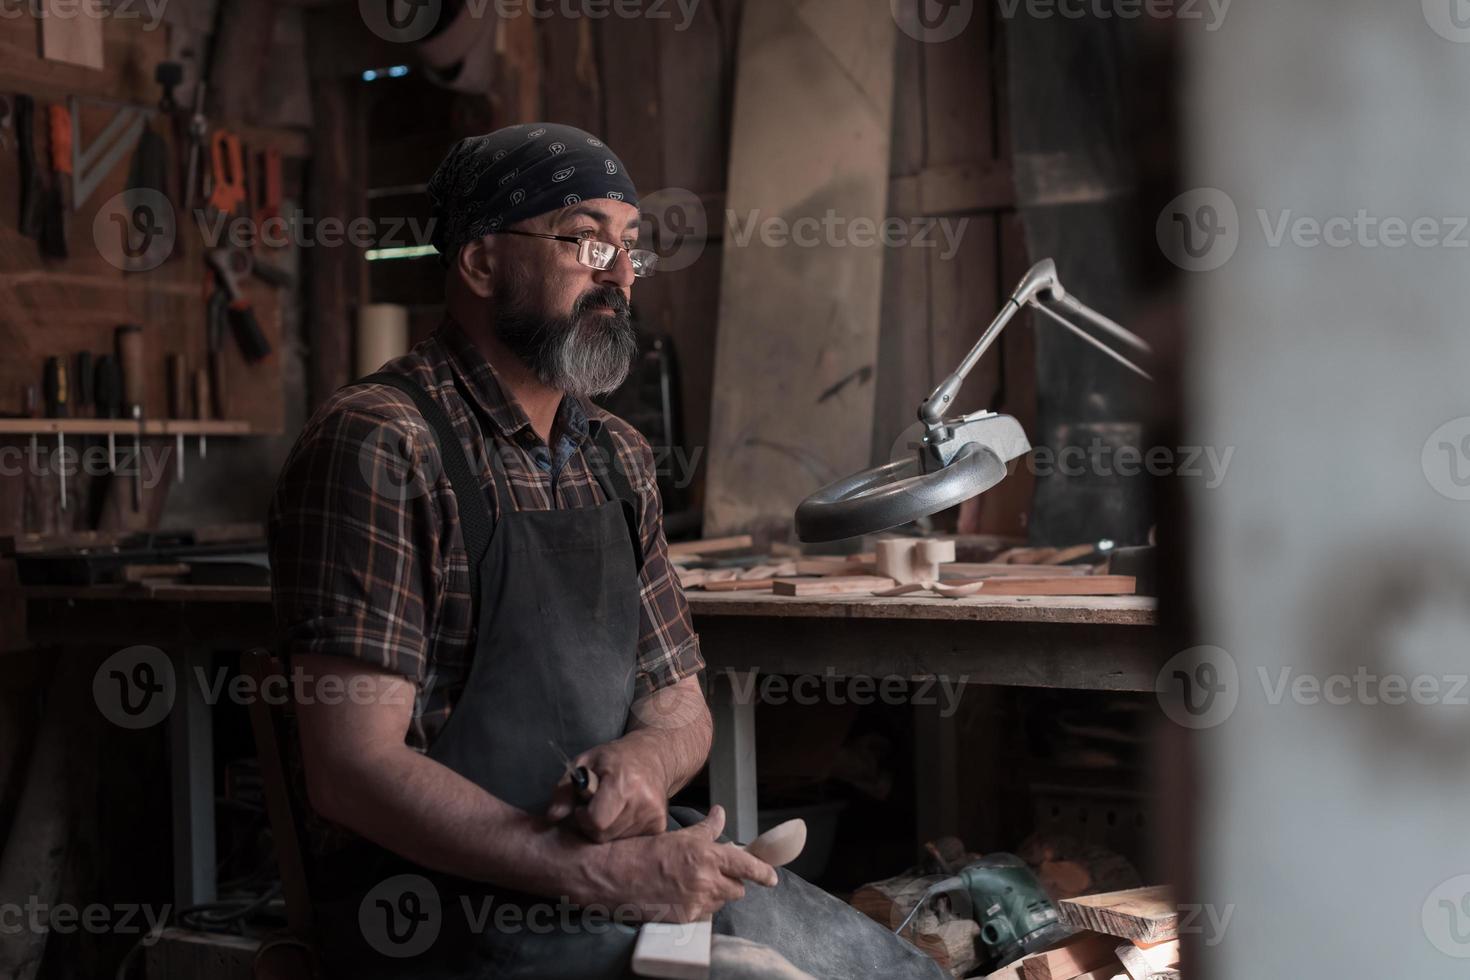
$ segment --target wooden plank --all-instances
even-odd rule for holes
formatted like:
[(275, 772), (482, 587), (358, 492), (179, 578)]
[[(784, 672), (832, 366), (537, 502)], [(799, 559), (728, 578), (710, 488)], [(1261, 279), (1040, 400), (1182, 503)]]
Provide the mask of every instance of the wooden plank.
[(1075, 927), (1108, 934), (1141, 943), (1155, 943), (1174, 938), (1177, 934), (1177, 908), (1168, 885), (1142, 888), (1085, 896), (1060, 902), (1059, 910), (1063, 919)]
[[(764, 528), (789, 530), (796, 505), (815, 488), (870, 464), (884, 249), (850, 246), (855, 221), (880, 223), (886, 214), (895, 25), (887, 5), (836, 1), (750, 0), (744, 5), (727, 198), (730, 220), (751, 235), (736, 248), (728, 232), (723, 261), (704, 528), (713, 533)], [(833, 214), (844, 223), (828, 238), (823, 237)], [(808, 229), (787, 239), (760, 232)]]
[(739, 591), (758, 592), (767, 592), (771, 590), (775, 580), (771, 578), (761, 579), (736, 579), (728, 581), (706, 581), (702, 583), (702, 588), (709, 592), (735, 592)]
[(1071, 980), (1114, 961), (1117, 942), (1115, 937), (1089, 932), (1077, 934), (1055, 948), (1028, 956), (1022, 961), (1025, 980)]
[(733, 535), (724, 537), (670, 543), (667, 547), (668, 554), (671, 558), (693, 556), (740, 550), (754, 546), (751, 535)]
[(957, 586), (983, 582), (982, 594), (993, 596), (1051, 596), (1132, 595), (1135, 590), (1135, 578), (1131, 576), (1097, 575), (1084, 575), (1053, 578), (1012, 577), (946, 580), (945, 585)]
[(857, 576), (833, 576), (803, 579), (787, 578), (777, 578), (772, 585), (772, 593), (781, 596), (835, 595), (849, 593), (870, 593), (876, 590), (890, 588), (896, 583), (890, 577), (861, 575)]
[(79, 3), (74, 0), (46, 0), (40, 19), (41, 37), (41, 55), (46, 59), (101, 71), (104, 66), (104, 51), (103, 32), (105, 16), (111, 13), (102, 9), (100, 4), (92, 2)]

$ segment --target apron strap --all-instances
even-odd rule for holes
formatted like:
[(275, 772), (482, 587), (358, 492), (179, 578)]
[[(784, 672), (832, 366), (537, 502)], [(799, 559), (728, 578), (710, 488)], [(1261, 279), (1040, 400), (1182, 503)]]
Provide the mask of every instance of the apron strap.
[[(420, 384), (407, 376), (389, 372), (379, 372), (360, 379), (357, 384), (377, 383), (396, 388), (411, 397), (433, 432), (439, 445), (441, 457), (458, 505), (461, 530), (467, 552), (470, 580), (470, 594), (478, 605), (479, 587), (479, 568), (488, 550), (494, 524), (490, 510), (477, 479), (470, 468), (461, 443), (443, 409)], [(500, 479), (504, 479), (503, 470), (498, 467)]]
[(628, 528), (635, 561), (636, 571), (641, 574), (644, 564), (644, 558), (640, 532), (638, 499), (623, 468), (616, 464), (618, 457), (609, 428), (601, 423), (593, 440), (601, 458), (593, 462), (592, 470), (607, 499), (620, 501)]

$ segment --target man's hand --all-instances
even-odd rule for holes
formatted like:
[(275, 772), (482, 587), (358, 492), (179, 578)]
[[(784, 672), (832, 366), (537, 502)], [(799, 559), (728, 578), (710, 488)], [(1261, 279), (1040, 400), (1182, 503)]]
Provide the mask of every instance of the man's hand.
[(598, 849), (598, 863), (591, 877), (601, 883), (590, 895), (577, 897), (581, 904), (600, 904), (610, 909), (633, 904), (643, 920), (687, 922), (711, 916), (725, 904), (744, 897), (746, 879), (768, 887), (777, 884), (776, 870), (735, 845), (716, 841), (726, 821), (722, 807), (714, 806), (705, 820), (696, 825), (660, 835), (619, 840)]
[(575, 814), (576, 824), (589, 839), (601, 843), (629, 837), (661, 833), (667, 828), (667, 801), (669, 782), (658, 753), (649, 750), (642, 741), (621, 739), (585, 752), (572, 761), (573, 767), (585, 766), (597, 776), (597, 787), (592, 799), (582, 807), (580, 795), (568, 776), (564, 776), (555, 789), (547, 814), (547, 819), (558, 823)]

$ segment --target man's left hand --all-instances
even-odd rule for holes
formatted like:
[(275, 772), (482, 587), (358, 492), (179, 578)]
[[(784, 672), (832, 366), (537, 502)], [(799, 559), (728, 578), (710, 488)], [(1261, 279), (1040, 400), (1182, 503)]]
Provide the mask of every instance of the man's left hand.
[(601, 843), (629, 837), (660, 833), (666, 830), (668, 784), (657, 754), (625, 739), (599, 746), (576, 757), (571, 765), (586, 767), (598, 777), (596, 791), (585, 805), (569, 776), (564, 776), (555, 789), (547, 814), (547, 818), (557, 823), (573, 815), (580, 829), (591, 840)]

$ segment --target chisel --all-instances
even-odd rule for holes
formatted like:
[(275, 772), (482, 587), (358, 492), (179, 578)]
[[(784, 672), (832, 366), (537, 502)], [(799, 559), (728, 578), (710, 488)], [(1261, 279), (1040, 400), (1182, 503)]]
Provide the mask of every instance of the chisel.
[(142, 328), (137, 325), (124, 325), (116, 329), (116, 340), (122, 380), (122, 399), (127, 417), (133, 419), (137, 425), (134, 436), (133, 483), (133, 505), (135, 513), (141, 510), (142, 494), (141, 459), (141, 441), (145, 395), (144, 376), (144, 353)]
[[(64, 359), (59, 357), (48, 357), (45, 363), (43, 386), (47, 418), (62, 419), (68, 417), (68, 374)], [(57, 467), (60, 483), (60, 509), (65, 512), (68, 508), (64, 431), (57, 429)]]

